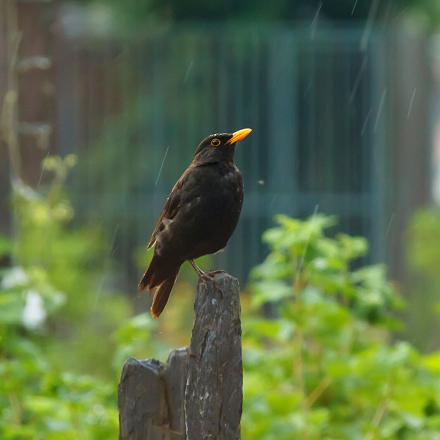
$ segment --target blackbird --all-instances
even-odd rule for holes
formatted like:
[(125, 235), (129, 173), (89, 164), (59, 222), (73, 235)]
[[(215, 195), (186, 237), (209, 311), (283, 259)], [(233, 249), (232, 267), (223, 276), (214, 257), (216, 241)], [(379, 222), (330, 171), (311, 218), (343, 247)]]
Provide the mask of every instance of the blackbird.
[(154, 255), (148, 268), (139, 284), (140, 291), (148, 288), (154, 295), (150, 311), (153, 318), (158, 318), (166, 305), (180, 267), (185, 261), (189, 261), (200, 276), (207, 276), (195, 263), (195, 259), (204, 255), (215, 253), (225, 247), (238, 222), (243, 200), (243, 182), (240, 172), (234, 163), (235, 145), (249, 135), (251, 129), (247, 128), (231, 133), (219, 133), (210, 135), (200, 143), (196, 149), (191, 163), (176, 183), (167, 199), (147, 248), (154, 247)]

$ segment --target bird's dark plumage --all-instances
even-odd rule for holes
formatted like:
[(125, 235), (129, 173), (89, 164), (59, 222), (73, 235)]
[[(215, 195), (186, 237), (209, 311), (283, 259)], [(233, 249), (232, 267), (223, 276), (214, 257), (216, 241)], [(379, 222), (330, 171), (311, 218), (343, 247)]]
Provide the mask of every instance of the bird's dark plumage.
[(154, 247), (154, 256), (139, 285), (140, 290), (147, 288), (154, 293), (151, 314), (157, 318), (165, 307), (181, 265), (187, 260), (191, 261), (201, 256), (214, 253), (225, 247), (237, 224), (243, 200), (243, 184), (242, 177), (233, 160), (236, 143), (243, 139), (250, 133), (251, 129), (245, 129), (232, 133), (212, 134), (200, 143), (195, 152), (193, 160), (174, 186), (167, 200), (147, 247)]

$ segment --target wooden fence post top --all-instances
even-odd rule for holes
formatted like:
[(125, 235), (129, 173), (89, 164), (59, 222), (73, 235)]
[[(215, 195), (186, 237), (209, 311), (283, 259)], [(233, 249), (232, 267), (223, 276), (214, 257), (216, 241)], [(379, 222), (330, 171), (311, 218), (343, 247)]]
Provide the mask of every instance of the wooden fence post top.
[(232, 440), (240, 438), (240, 422), (242, 407), (242, 360), (239, 285), (238, 281), (226, 273), (220, 272), (213, 275), (212, 279), (204, 278), (200, 279), (197, 290), (197, 295), (194, 307), (195, 317), (191, 341), (187, 383), (185, 393), (186, 434), (189, 440), (212, 440), (217, 439)]
[(166, 364), (153, 360), (139, 361), (132, 358), (128, 359), (123, 368), (119, 389), (120, 429), (120, 440), (240, 440), (240, 423), (242, 407), (242, 362), (239, 284), (236, 279), (224, 272), (215, 272), (199, 280), (194, 307), (195, 315), (190, 348), (172, 351)]

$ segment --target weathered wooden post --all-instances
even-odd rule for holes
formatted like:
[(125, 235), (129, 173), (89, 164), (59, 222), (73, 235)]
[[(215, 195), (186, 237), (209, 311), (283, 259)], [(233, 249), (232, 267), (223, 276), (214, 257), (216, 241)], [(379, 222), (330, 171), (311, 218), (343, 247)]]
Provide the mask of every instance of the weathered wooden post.
[(224, 272), (217, 272), (211, 278), (204, 278), (199, 281), (194, 309), (195, 317), (190, 347), (173, 351), (170, 355), (166, 364), (153, 360), (139, 361), (131, 358), (124, 364), (119, 387), (120, 440), (175, 440), (179, 439), (194, 440), (234, 440), (240, 438), (240, 423), (242, 407), (242, 363), (239, 285), (237, 280)]

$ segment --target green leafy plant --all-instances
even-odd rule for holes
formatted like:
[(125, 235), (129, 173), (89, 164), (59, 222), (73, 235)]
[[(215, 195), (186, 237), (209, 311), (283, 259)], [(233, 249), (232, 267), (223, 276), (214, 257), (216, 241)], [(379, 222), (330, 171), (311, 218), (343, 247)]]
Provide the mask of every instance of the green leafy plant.
[(61, 310), (65, 297), (48, 280), (47, 274), (43, 270), (35, 268), (27, 269), (16, 266), (2, 271), (2, 279), (0, 285), (0, 438), (5, 439), (87, 439), (105, 439), (115, 437), (117, 432), (117, 416), (114, 403), (115, 393), (113, 385), (98, 379), (57, 369), (51, 361), (47, 343), (51, 341), (48, 331), (49, 321)]
[(117, 343), (109, 335), (129, 316), (127, 299), (107, 288), (111, 283), (105, 278), (108, 266), (103, 238), (97, 228), (72, 227), (73, 209), (64, 192), (64, 183), (70, 168), (75, 165), (75, 157), (69, 156), (63, 159), (56, 157), (45, 159), (44, 171), (51, 174), (50, 184), (38, 192), (20, 183), (15, 184), (14, 193), (15, 236), (13, 241), (0, 239), (0, 262), (10, 260), (14, 263), (0, 270), (0, 439), (107, 439), (117, 437), (116, 389), (111, 360)]
[(440, 428), (440, 354), (423, 357), (407, 342), (392, 342), (391, 331), (398, 325), (393, 312), (402, 307), (402, 301), (386, 278), (384, 266), (354, 267), (353, 263), (368, 251), (365, 239), (340, 234), (331, 239), (324, 232), (336, 223), (333, 218), (315, 214), (304, 222), (283, 216), (277, 218), (278, 225), (263, 235), (271, 250), (265, 261), (252, 272), (250, 304), (243, 324), (245, 357), (243, 429), (243, 438), (268, 439), (436, 439)]
[(69, 370), (92, 373), (114, 377), (110, 360), (115, 349), (114, 341), (107, 336), (115, 331), (118, 324), (130, 316), (130, 305), (126, 295), (118, 295), (113, 286), (111, 249), (99, 226), (80, 226), (74, 223), (74, 209), (65, 191), (65, 183), (71, 168), (76, 165), (75, 156), (69, 155), (64, 158), (56, 157), (47, 157), (43, 163), (43, 170), (49, 178), (49, 184), (37, 192), (25, 186), (16, 186), (13, 196), (16, 232), (13, 244), (13, 256), (27, 270), (37, 271), (59, 291), (63, 292), (64, 302), (54, 317), (48, 322), (50, 334), (63, 337), (50, 338), (48, 342), (53, 363), (61, 367), (68, 365)]
[(409, 276), (406, 285), (409, 307), (405, 317), (408, 325), (407, 337), (423, 350), (427, 351), (439, 346), (440, 342), (439, 334), (440, 330), (439, 316), (440, 310), (440, 273), (438, 269), (438, 263), (440, 259), (440, 211), (436, 209), (425, 209), (417, 212), (413, 217), (409, 225), (407, 237), (407, 259)]
[[(263, 235), (270, 249), (269, 257), (251, 273), (250, 295), (243, 298), (244, 386), (243, 439), (270, 439), (437, 439), (440, 425), (440, 352), (422, 356), (408, 342), (393, 342), (393, 331), (401, 328), (395, 314), (404, 304), (386, 278), (384, 266), (360, 267), (358, 260), (368, 251), (365, 239), (340, 234), (331, 239), (325, 232), (336, 223), (334, 218), (316, 214), (304, 222), (280, 215), (275, 226)], [(168, 346), (176, 346), (169, 338), (178, 326), (152, 321), (145, 312), (130, 319), (126, 300), (112, 291), (111, 264), (103, 257), (109, 253), (98, 229), (73, 226), (73, 209), (63, 190), (64, 180), (75, 159), (49, 159), (44, 166), (54, 175), (47, 191), (37, 193), (25, 187), (17, 187), (14, 195), (17, 231), (14, 241), (0, 239), (0, 262), (5, 254), (12, 256), (13, 264), (0, 271), (0, 439), (104, 439), (117, 437), (116, 386), (115, 376), (127, 356), (164, 356)], [(181, 294), (169, 312), (178, 322), (183, 304), (192, 302), (192, 289), (180, 285)], [(95, 367), (97, 363), (107, 366), (104, 372)], [(162, 333), (168, 336), (166, 344)]]

